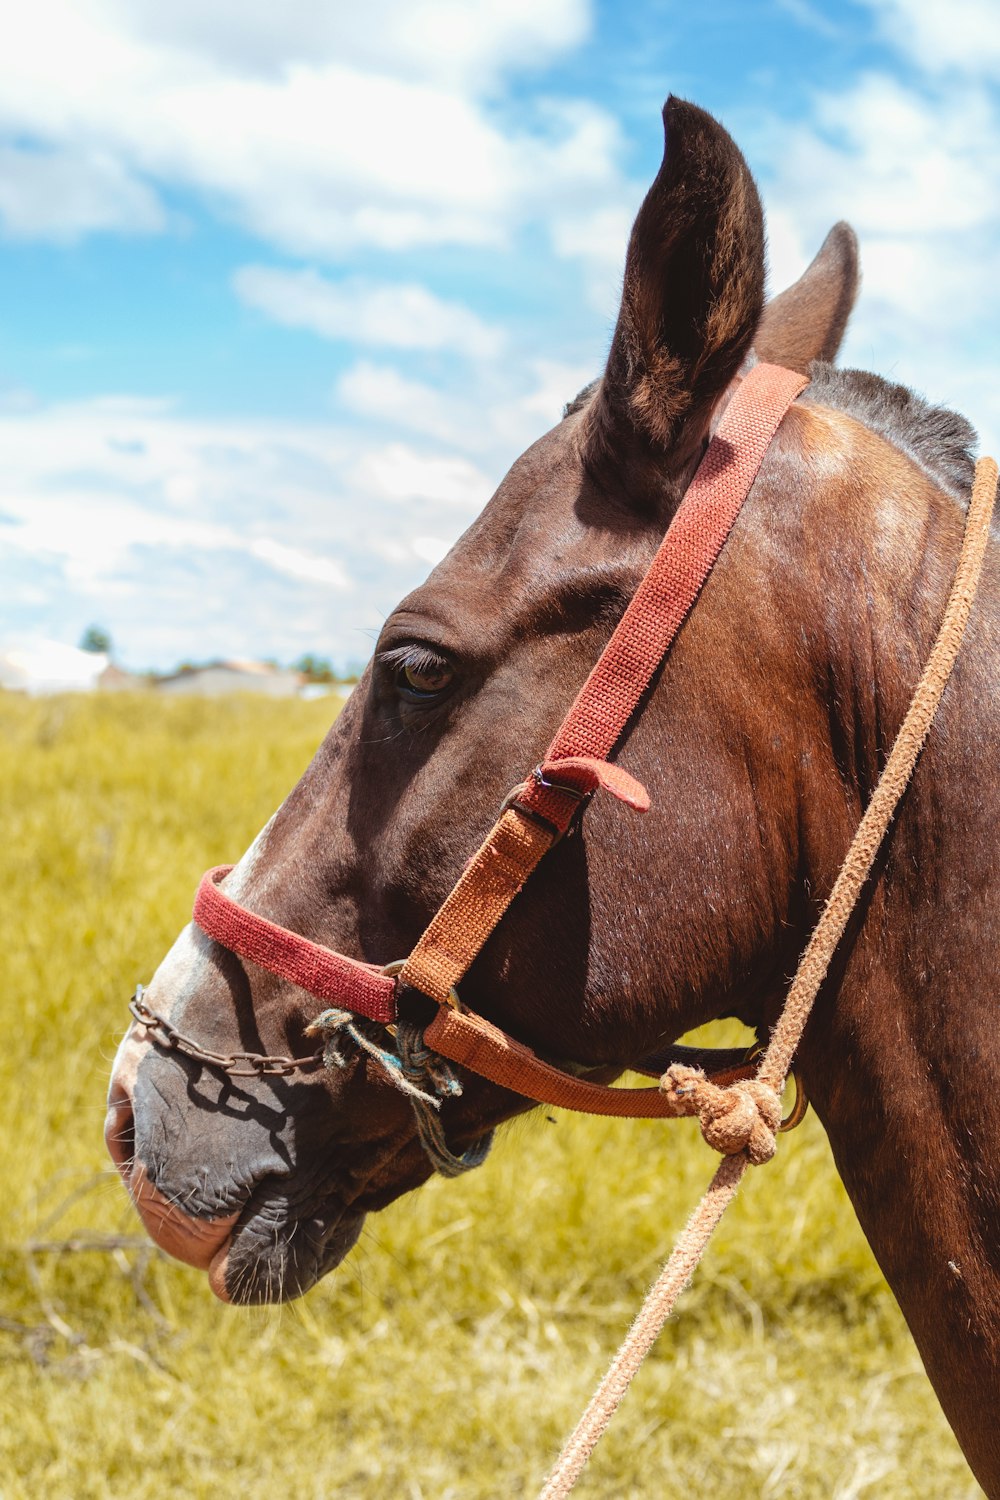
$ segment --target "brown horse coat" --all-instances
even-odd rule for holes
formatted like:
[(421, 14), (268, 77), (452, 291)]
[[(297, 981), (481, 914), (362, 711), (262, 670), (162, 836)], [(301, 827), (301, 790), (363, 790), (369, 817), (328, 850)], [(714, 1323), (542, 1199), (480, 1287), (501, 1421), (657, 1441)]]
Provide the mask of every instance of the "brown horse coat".
[[(631, 233), (621, 311), (603, 379), (515, 464), (484, 512), (427, 581), (390, 615), (364, 678), (305, 775), (227, 882), (231, 895), (282, 925), (373, 962), (403, 957), (477, 845), (506, 792), (538, 758), (646, 568), (749, 352), (813, 372), (812, 384), (785, 420), (720, 561), (617, 751), (653, 796), (644, 820), (598, 799), (530, 880), (467, 977), (468, 1003), (544, 1053), (617, 1070), (708, 1018), (731, 1014), (765, 1031), (877, 776), (940, 618), (960, 540), (962, 491), (971, 479), (968, 424), (874, 378), (811, 363), (834, 355), (857, 287), (854, 236), (839, 225), (799, 284), (764, 307), (763, 216), (744, 159), (717, 122), (692, 106), (668, 101), (665, 159)], [(1000, 1443), (992, 1411), (1000, 1367), (1000, 1194), (995, 1163), (1000, 1069), (1000, 859), (993, 823), (1000, 805), (1000, 572), (994, 543), (964, 649), (924, 755), (807, 1032), (799, 1063), (862, 1224), (905, 1314), (948, 1417), (987, 1493), (1000, 1496)], [(427, 1177), (407, 1102), (363, 1059), (341, 1074), (230, 1083), (131, 1034), (121, 1047), (112, 1084), (109, 1141), (154, 1236), (209, 1271), (219, 1295), (245, 1302), (297, 1295), (341, 1260), (365, 1216)], [(301, 1053), (309, 999), (187, 929), (156, 973), (149, 1002), (208, 1047)], [(443, 1109), (450, 1142), (460, 1147), (526, 1103), (476, 1078)]]

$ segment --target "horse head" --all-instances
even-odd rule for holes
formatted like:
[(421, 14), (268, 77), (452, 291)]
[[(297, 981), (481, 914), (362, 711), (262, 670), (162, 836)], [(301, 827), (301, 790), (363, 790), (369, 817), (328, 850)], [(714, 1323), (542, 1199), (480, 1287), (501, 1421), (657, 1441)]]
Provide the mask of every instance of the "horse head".
[[(517, 461), (484, 511), (429, 578), (388, 617), (369, 668), (304, 776), (225, 882), (226, 894), (283, 926), (348, 954), (383, 963), (407, 954), (525, 769), (537, 760), (643, 576), (746, 362), (756, 356), (799, 369), (835, 355), (857, 287), (854, 235), (839, 225), (799, 283), (765, 307), (763, 211), (748, 166), (726, 132), (703, 111), (672, 99), (665, 108), (665, 157), (631, 232), (620, 312), (604, 376), (569, 404), (565, 418)], [(770, 450), (748, 511), (620, 748), (620, 760), (639, 771), (653, 802), (644, 819), (599, 798), (537, 870), (462, 984), (471, 1007), (545, 1055), (613, 1072), (709, 1017), (734, 1013), (759, 1026), (778, 992), (803, 925), (803, 871), (824, 870), (831, 836), (801, 824), (805, 788), (837, 773), (814, 697), (811, 657), (782, 577), (800, 551), (789, 491), (823, 482), (830, 460), (822, 427), (797, 406)], [(219, 1296), (247, 1302), (299, 1295), (351, 1247), (365, 1217), (429, 1175), (407, 1100), (363, 1052), (348, 1067), (284, 1077), (230, 1079), (132, 1029), (119, 1050), (112, 1085), (107, 1138), (154, 1239), (206, 1269)], [(158, 968), (146, 1000), (173, 1025), (215, 1051), (309, 1052), (303, 1031), (318, 1007), (301, 990), (238, 958), (190, 925)], [(440, 1112), (450, 1146), (460, 1151), (529, 1102), (475, 1077)]]
[[(544, 860), (475, 960), (461, 987), (468, 1005), (541, 1054), (606, 1079), (707, 1019), (733, 1015), (763, 1033), (881, 765), (886, 724), (902, 716), (911, 669), (935, 625), (948, 567), (926, 543), (928, 526), (947, 543), (960, 523), (940, 497), (966, 480), (968, 429), (938, 430), (935, 462), (919, 448), (924, 408), (896, 387), (846, 388), (824, 363), (835, 356), (857, 288), (854, 235), (838, 225), (798, 284), (765, 304), (763, 211), (747, 164), (723, 128), (706, 113), (672, 98), (665, 107), (665, 157), (631, 231), (620, 311), (603, 377), (569, 403), (563, 419), (516, 462), (485, 509), (444, 560), (388, 617), (369, 668), (300, 781), (223, 884), (240, 905), (323, 945), (378, 965), (407, 955), (494, 820), (499, 805), (543, 751), (642, 578), (734, 391), (756, 358), (813, 374), (812, 385), (787, 414), (713, 575), (618, 744), (617, 759), (649, 788), (651, 808), (642, 818), (599, 795)], [(120, 1046), (112, 1079), (106, 1139), (152, 1236), (169, 1251), (206, 1270), (218, 1296), (243, 1303), (298, 1296), (347, 1254), (365, 1218), (430, 1175), (409, 1102), (370, 1053), (355, 1048), (339, 1068), (235, 1079), (133, 1026)], [(306, 1029), (319, 1006), (300, 989), (234, 954), (191, 924), (159, 966), (145, 999), (169, 1024), (214, 1052), (310, 1053)], [(450, 1150), (465, 1151), (531, 1102), (472, 1074), (439, 1112)], [(819, 1077), (812, 1090), (831, 1119), (838, 1103)]]

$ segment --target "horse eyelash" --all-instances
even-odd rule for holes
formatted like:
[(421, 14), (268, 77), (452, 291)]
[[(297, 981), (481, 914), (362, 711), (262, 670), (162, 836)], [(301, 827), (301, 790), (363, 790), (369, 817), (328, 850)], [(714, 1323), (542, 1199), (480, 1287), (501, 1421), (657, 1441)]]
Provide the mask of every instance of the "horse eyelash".
[(389, 649), (378, 654), (379, 664), (392, 669), (397, 669), (405, 665), (417, 672), (430, 672), (443, 666), (450, 668), (452, 664), (444, 655), (419, 642)]

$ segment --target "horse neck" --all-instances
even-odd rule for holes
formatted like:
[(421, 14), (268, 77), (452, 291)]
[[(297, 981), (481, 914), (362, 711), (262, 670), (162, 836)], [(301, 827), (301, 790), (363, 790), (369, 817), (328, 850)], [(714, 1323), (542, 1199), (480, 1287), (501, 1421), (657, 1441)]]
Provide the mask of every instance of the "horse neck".
[[(1000, 1433), (987, 1415), (1000, 1369), (1000, 1187), (995, 1166), (1000, 1133), (1000, 1031), (994, 1014), (1000, 987), (1000, 853), (993, 823), (1000, 806), (1000, 747), (995, 728), (1000, 707), (1000, 550), (992, 544), (965, 644), (923, 754), (862, 903), (819, 1000), (801, 1050), (801, 1068), (863, 1228), (904, 1313), (946, 1413), (987, 1493), (1000, 1495)], [(846, 648), (831, 670), (837, 690), (833, 735), (852, 800), (866, 800), (937, 627), (957, 553), (962, 516), (956, 504), (913, 473), (905, 494), (886, 482), (879, 540), (891, 539), (897, 585), (892, 601), (867, 598), (841, 626)], [(818, 889), (829, 889), (830, 870), (822, 871)]]

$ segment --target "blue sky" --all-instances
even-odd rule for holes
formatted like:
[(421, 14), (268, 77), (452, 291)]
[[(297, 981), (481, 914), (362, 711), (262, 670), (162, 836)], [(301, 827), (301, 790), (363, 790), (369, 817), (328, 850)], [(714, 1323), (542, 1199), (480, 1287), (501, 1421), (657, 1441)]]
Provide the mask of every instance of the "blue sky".
[(1000, 7), (992, 0), (717, 0), (703, 7), (663, 0), (621, 6), (578, 0), (382, 0), (353, 8), (307, 0), (170, 0), (4, 0), (0, 88), (0, 645), (40, 636), (73, 644), (91, 621), (109, 628), (125, 665), (162, 667), (207, 656), (329, 654), (342, 665), (365, 659), (383, 616), (466, 527), (512, 459), (601, 367), (614, 317), (627, 228), (661, 157), (661, 101), (672, 90), (721, 116), (747, 154), (768, 208), (773, 290), (795, 279), (837, 217), (849, 218), (860, 234), (865, 283), (844, 356), (966, 411), (994, 451), (1000, 439), (995, 347), (1000, 315)]

